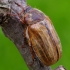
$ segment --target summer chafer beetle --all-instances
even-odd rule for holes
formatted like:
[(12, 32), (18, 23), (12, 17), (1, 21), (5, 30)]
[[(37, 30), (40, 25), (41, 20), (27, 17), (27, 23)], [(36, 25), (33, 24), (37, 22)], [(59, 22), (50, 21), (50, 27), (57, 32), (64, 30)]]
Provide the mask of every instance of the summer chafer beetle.
[[(28, 42), (29, 46), (31, 46), (32, 47), (34, 52), (39, 59), (42, 63), (43, 64), (47, 66), (49, 66), (57, 62), (60, 58), (62, 54), (62, 50), (60, 40), (57, 34), (51, 21), (48, 16), (47, 16), (41, 11), (35, 8), (33, 8), (29, 6), (25, 7), (23, 10), (24, 16), (21, 18), (19, 19), (22, 19), (22, 22), (25, 27), (26, 25), (25, 32), (25, 36)], [(21, 7), (22, 7), (22, 6), (15, 2), (15, 4), (16, 4)]]

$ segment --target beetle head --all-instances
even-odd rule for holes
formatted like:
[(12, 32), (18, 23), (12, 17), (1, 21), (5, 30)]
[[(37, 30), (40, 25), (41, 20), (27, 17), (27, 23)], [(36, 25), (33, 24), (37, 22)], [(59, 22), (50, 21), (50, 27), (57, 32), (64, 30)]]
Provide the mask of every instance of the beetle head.
[(24, 17), (27, 24), (33, 24), (44, 20), (44, 16), (42, 12), (41, 13), (38, 9), (32, 8), (26, 13), (25, 13)]

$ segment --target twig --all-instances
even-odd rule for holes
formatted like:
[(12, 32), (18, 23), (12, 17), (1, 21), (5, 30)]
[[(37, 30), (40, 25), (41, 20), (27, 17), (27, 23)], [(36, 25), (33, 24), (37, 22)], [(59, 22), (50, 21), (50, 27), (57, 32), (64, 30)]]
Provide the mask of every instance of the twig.
[[(6, 36), (7, 37), (12, 40), (12, 41), (16, 46), (18, 49), (20, 53), (24, 59), (27, 65), (32, 62), (32, 54), (31, 56), (30, 50), (28, 44), (25, 44), (24, 48), (22, 48), (23, 45), (25, 41), (24, 40), (24, 36), (23, 38), (24, 32), (24, 28), (21, 23), (18, 17), (16, 16), (5, 15), (8, 13), (7, 11), (11, 12), (10, 11), (12, 12), (10, 13), (15, 13), (15, 15), (17, 11), (18, 13), (21, 12), (22, 9), (15, 4), (14, 1), (15, 1), (20, 4), (24, 7), (26, 6), (26, 1), (24, 0), (1, 0), (0, 3), (4, 5), (1, 6), (0, 4), (0, 24), (4, 33)], [(35, 60), (33, 65), (32, 66), (28, 66), (29, 70), (50, 70), (52, 69), (48, 66), (43, 66), (37, 57), (36, 56), (36, 60)]]
[(61, 65), (59, 66), (54, 70), (67, 70)]

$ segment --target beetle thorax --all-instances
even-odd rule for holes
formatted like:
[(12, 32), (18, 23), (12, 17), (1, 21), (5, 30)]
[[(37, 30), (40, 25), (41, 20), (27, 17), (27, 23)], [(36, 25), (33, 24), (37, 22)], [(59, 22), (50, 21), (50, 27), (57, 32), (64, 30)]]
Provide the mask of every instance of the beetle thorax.
[(45, 19), (43, 18), (45, 18), (43, 13), (35, 9), (30, 9), (29, 12), (25, 13), (25, 17), (24, 15), (25, 21), (28, 25), (33, 24), (34, 24), (43, 20)]

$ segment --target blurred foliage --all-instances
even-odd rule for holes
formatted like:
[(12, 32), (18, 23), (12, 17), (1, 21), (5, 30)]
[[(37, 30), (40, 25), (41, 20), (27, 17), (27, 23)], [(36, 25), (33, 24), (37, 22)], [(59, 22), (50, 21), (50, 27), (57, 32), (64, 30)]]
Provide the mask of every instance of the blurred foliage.
[[(30, 5), (35, 8), (37, 8), (41, 10), (47, 15), (49, 16), (52, 21), (55, 28), (60, 38), (62, 46), (62, 50), (63, 50), (62, 56), (61, 58), (56, 64), (52, 65), (52, 69), (55, 70), (53, 69), (60, 65), (62, 65), (68, 70), (70, 70), (70, 65), (69, 67), (70, 63), (69, 64), (70, 55), (69, 57), (70, 51), (69, 53), (70, 49), (69, 47), (70, 45), (70, 32), (69, 34), (70, 28), (70, 0), (27, 0), (28, 4), (29, 5)], [(13, 41), (11, 41), (7, 38), (5, 36), (2, 32), (1, 28), (0, 31), (0, 70), (28, 70), (28, 69), (23, 59), (15, 46), (12, 42)]]

